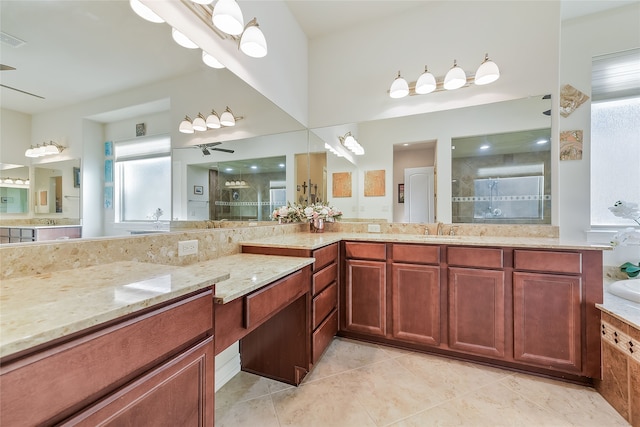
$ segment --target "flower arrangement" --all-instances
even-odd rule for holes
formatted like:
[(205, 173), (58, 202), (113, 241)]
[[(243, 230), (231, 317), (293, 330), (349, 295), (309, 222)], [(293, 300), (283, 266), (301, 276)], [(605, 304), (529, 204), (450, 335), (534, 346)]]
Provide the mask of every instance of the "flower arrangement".
[[(609, 210), (616, 216), (633, 220), (640, 226), (640, 210), (637, 203), (622, 201), (617, 201)], [(615, 234), (610, 245), (615, 246), (619, 245), (624, 246), (636, 245), (640, 246), (640, 230), (629, 226), (628, 228)], [(627, 262), (620, 266), (620, 270), (628, 275), (629, 278), (634, 278), (640, 275), (640, 261), (637, 265), (631, 262)]]
[(157, 208), (156, 211), (149, 215), (149, 219), (150, 218), (157, 222), (163, 214), (163, 210), (161, 208)]
[(292, 205), (289, 203), (286, 205), (274, 210), (271, 215), (271, 219), (279, 221), (279, 223), (287, 223), (302, 222), (306, 218), (303, 211), (302, 207), (298, 205)]
[(328, 222), (333, 222), (341, 217), (343, 213), (339, 210), (331, 206), (327, 203), (315, 203), (317, 204), (312, 204), (305, 207), (303, 209), (304, 214), (308, 220), (312, 221), (318, 219), (322, 219)]

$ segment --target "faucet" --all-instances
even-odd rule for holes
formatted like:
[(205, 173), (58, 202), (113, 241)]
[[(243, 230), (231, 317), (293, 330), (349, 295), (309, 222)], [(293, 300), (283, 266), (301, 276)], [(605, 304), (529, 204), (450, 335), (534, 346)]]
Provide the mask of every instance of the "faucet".
[(449, 236), (453, 236), (457, 235), (455, 233), (456, 227), (453, 226), (453, 224), (450, 228)]
[(438, 222), (437, 225), (437, 235), (443, 235), (443, 230), (444, 224), (442, 222)]
[(428, 225), (425, 225), (424, 234), (425, 235), (429, 235), (429, 229)]

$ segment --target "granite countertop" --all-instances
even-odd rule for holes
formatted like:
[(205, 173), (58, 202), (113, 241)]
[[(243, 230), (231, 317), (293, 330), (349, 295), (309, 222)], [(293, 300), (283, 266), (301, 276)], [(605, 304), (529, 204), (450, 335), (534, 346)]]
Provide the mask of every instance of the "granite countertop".
[(30, 229), (34, 229), (55, 228), (75, 228), (82, 227), (82, 225), (48, 225), (44, 224), (40, 225), (27, 224), (25, 225), (16, 225), (0, 226), (3, 228), (9, 228)]
[(612, 294), (607, 291), (608, 286), (609, 286), (617, 280), (615, 279), (605, 277), (604, 282), (603, 303), (595, 305), (601, 310), (625, 322), (638, 329), (640, 329), (640, 304), (617, 296)]
[(525, 237), (477, 236), (466, 236), (462, 235), (456, 236), (445, 235), (441, 236), (433, 235), (402, 234), (325, 232), (323, 233), (298, 233), (255, 240), (247, 240), (239, 243), (246, 246), (282, 247), (300, 249), (308, 249), (313, 250), (342, 240), (384, 242), (438, 244), (474, 246), (502, 246), (528, 248), (590, 250), (611, 250), (611, 245), (601, 245), (551, 238)]
[(245, 254), (236, 254), (210, 261), (202, 262), (185, 267), (195, 275), (205, 277), (224, 267), (230, 274), (229, 279), (216, 283), (215, 302), (221, 304), (227, 303), (245, 295), (287, 275), (315, 262), (314, 258), (267, 255)]
[(194, 274), (189, 268), (128, 261), (4, 280), (0, 282), (0, 358), (73, 333), (210, 286), (229, 277), (229, 273), (223, 269), (211, 270), (205, 275)]

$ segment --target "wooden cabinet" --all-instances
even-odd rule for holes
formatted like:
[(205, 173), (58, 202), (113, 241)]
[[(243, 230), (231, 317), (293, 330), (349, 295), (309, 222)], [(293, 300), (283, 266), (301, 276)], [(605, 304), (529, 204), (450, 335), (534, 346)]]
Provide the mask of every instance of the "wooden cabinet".
[(581, 277), (534, 273), (514, 272), (513, 277), (514, 291), (514, 360), (564, 370), (580, 372), (582, 367), (581, 362), (582, 325), (581, 318)]
[(439, 266), (394, 263), (392, 265), (392, 290), (391, 294), (392, 306), (392, 337), (398, 340), (435, 346), (440, 345), (440, 276)]
[(450, 348), (475, 354), (499, 358), (505, 357), (505, 280), (503, 271), (450, 267), (448, 275), (448, 309), (449, 343)]
[(131, 419), (133, 425), (142, 425), (135, 420), (162, 420), (161, 425), (184, 425), (185, 420), (197, 420), (202, 425), (213, 425), (214, 407), (213, 302), (211, 289), (186, 298), (168, 303), (143, 313), (130, 316), (104, 327), (97, 327), (71, 340), (7, 361), (0, 368), (0, 409), (3, 425), (26, 425), (55, 424), (68, 418), (87, 419), (87, 426), (114, 417), (112, 423)]
[(339, 247), (336, 242), (314, 250), (290, 248), (280, 248), (253, 246), (243, 246), (243, 252), (273, 255), (313, 257), (315, 261), (313, 265), (310, 285), (311, 302), (309, 316), (311, 320), (310, 328), (311, 366), (317, 362), (338, 331), (338, 307)]
[(343, 330), (384, 337), (386, 336), (387, 308), (386, 263), (382, 261), (372, 261), (349, 259), (345, 260), (344, 301), (344, 319)]

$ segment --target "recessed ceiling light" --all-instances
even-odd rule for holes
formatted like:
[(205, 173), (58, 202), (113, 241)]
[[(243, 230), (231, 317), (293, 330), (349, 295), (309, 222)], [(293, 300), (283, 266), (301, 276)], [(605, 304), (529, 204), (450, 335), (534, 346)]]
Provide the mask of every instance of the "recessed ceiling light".
[(250, 168), (255, 170), (256, 169), (259, 167), (255, 165), (252, 165)]
[(404, 143), (403, 146), (408, 146), (411, 144), (407, 143)]
[(454, 149), (457, 147), (453, 146), (451, 148), (452, 150), (456, 150)]
[(490, 146), (485, 144), (485, 145), (480, 146), (481, 151), (482, 150), (486, 150), (490, 148)]
[(281, 163), (279, 165), (280, 168), (284, 168), (285, 166), (285, 164)]
[(234, 168), (228, 167), (224, 169), (226, 170), (225, 171), (229, 172), (234, 170), (232, 169)]
[(548, 140), (544, 139), (540, 139), (542, 140), (539, 140), (535, 143), (540, 145), (548, 143)]

